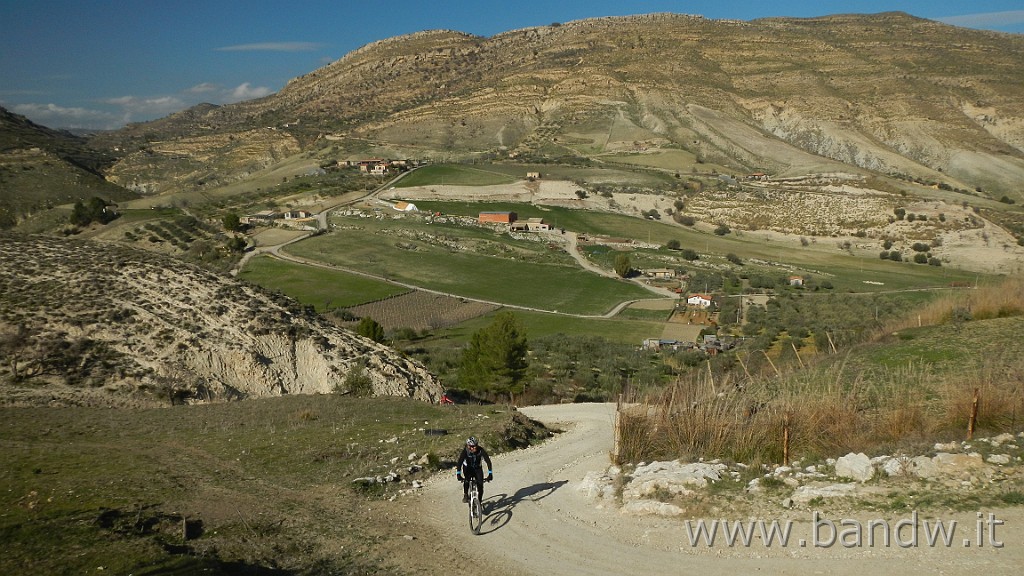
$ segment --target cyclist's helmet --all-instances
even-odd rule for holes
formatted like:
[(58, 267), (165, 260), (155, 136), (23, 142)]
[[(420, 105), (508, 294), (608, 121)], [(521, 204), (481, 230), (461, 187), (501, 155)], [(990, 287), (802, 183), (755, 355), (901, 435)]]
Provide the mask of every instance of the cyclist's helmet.
[(473, 447), (478, 445), (478, 441), (475, 437), (471, 436), (466, 441), (466, 446), (469, 447)]

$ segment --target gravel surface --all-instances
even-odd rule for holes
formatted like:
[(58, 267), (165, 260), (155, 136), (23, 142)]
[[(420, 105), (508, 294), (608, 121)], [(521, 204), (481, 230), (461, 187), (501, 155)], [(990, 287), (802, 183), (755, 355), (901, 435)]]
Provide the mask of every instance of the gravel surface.
[[(852, 575), (906, 573), (1013, 575), (1024, 573), (1024, 512), (1019, 508), (983, 511), (982, 526), (984, 546), (977, 546), (978, 513), (921, 514), (920, 520), (958, 521), (951, 545), (929, 546), (921, 528), (916, 546), (899, 547), (894, 538), (886, 548), (877, 529), (875, 546), (868, 546), (865, 527), (862, 546), (815, 546), (811, 512), (787, 511), (793, 523), (788, 546), (776, 542), (769, 548), (758, 536), (747, 546), (726, 544), (720, 530), (714, 545), (691, 545), (687, 525), (694, 527), (698, 519), (623, 515), (616, 506), (602, 506), (576, 489), (587, 473), (604, 471), (609, 465), (614, 415), (613, 404), (574, 404), (522, 408), (523, 413), (563, 432), (547, 443), (495, 457), (495, 481), (486, 485), (485, 498), (488, 513), (481, 536), (471, 535), (459, 485), (447, 475), (439, 475), (429, 482), (414, 505), (418, 514), (450, 546), (491, 574), (595, 575), (602, 574), (843, 574)], [(986, 523), (989, 512), (996, 515), (995, 540), (1004, 546), (994, 548)], [(837, 537), (853, 526), (840, 523), (848, 518), (821, 518), (835, 524)], [(821, 523), (816, 533), (819, 544), (831, 538), (830, 527)], [(887, 518), (891, 527), (911, 517), (909, 512)], [(726, 518), (730, 520), (782, 522), (787, 518)], [(851, 517), (865, 525), (877, 516), (855, 514)], [(900, 535), (904, 543), (911, 543), (911, 531), (905, 526)], [(852, 535), (842, 540), (853, 543)]]

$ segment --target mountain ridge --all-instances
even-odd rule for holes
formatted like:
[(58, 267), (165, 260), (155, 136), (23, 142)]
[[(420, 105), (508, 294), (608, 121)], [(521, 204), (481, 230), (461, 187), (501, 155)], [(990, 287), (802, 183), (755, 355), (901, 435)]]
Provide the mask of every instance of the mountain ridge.
[[(831, 162), (896, 178), (943, 181), (962, 189), (1020, 194), (1014, 183), (1024, 179), (1024, 100), (1015, 87), (1024, 83), (1024, 37), (958, 28), (899, 13), (841, 15), (807, 19), (773, 18), (744, 22), (671, 14), (600, 18), (508, 31), (487, 38), (450, 30), (424, 31), (370, 43), (325, 66), (291, 80), (280, 92), (257, 100), (187, 112), (97, 138), (98, 146), (122, 142), (129, 151), (143, 146), (142, 140), (165, 143), (211, 133), (248, 134), (269, 128), (288, 133), (302, 151), (323, 151), (330, 143), (346, 155), (375, 152), (455, 159), (510, 156), (541, 158), (588, 157), (615, 150), (616, 142), (601, 142), (594, 136), (628, 126), (640, 140), (657, 140), (658, 147), (680, 149), (739, 171), (765, 170), (790, 176)], [(107, 174), (117, 182), (146, 179), (147, 169), (135, 150)], [(273, 147), (274, 138), (248, 136), (249, 143), (263, 150)], [(188, 173), (169, 171), (177, 187), (191, 186)], [(815, 160), (791, 161), (795, 149)]]

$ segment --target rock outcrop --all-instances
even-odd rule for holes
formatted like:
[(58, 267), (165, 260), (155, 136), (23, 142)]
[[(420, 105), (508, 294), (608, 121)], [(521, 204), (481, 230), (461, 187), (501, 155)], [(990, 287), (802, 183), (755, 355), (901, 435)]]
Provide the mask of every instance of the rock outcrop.
[(200, 402), (297, 394), (344, 393), (404, 396), (434, 402), (441, 396), (441, 385), (423, 366), (382, 345), (341, 329), (284, 297), (266, 294), (256, 287), (171, 259), (101, 243), (9, 236), (0, 240), (0, 330), (4, 335), (4, 402), (9, 403), (101, 404)]

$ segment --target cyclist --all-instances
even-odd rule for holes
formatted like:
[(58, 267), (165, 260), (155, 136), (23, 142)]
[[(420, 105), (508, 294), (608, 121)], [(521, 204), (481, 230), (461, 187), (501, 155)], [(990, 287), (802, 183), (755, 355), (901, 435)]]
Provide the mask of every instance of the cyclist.
[(459, 457), (456, 468), (457, 479), (463, 482), (464, 495), (463, 502), (469, 502), (468, 492), (470, 484), (470, 475), (476, 478), (479, 498), (483, 502), (483, 462), (487, 464), (488, 472), (487, 481), (493, 480), (492, 463), (485, 449), (479, 443), (475, 437), (471, 436), (467, 439)]

